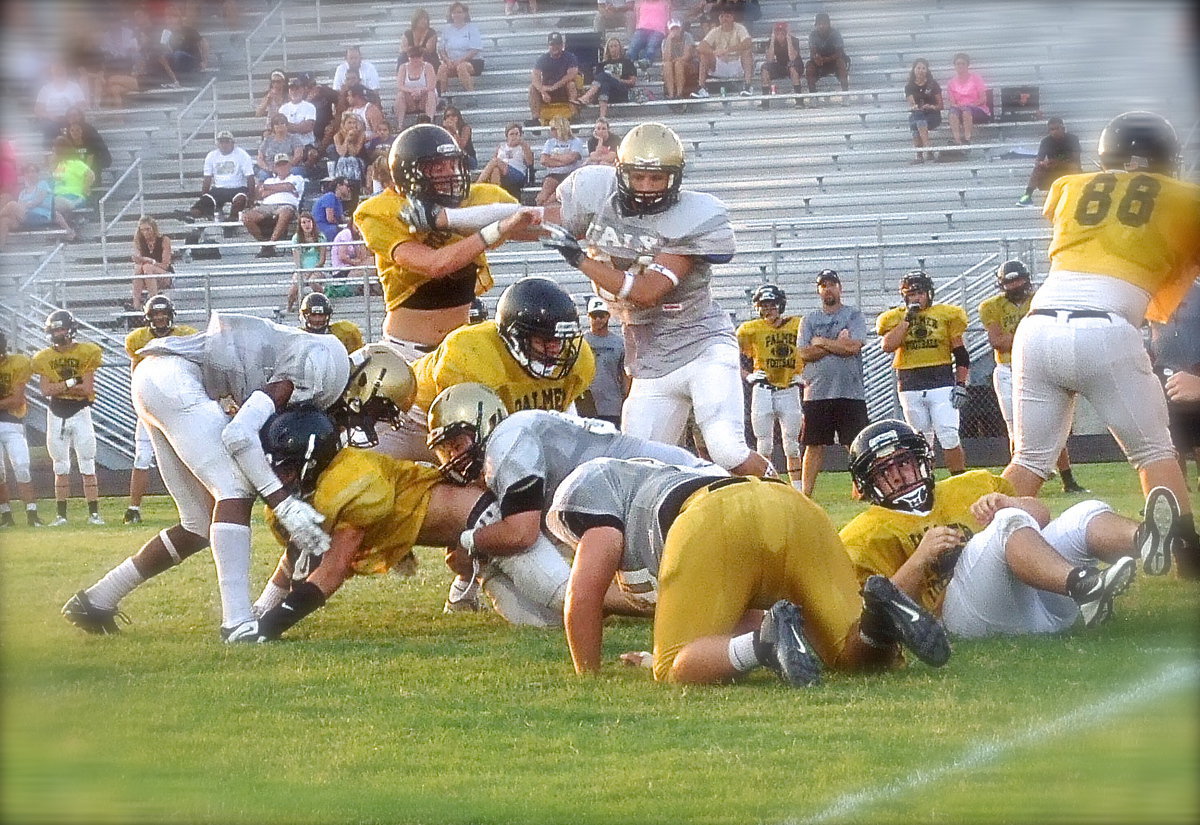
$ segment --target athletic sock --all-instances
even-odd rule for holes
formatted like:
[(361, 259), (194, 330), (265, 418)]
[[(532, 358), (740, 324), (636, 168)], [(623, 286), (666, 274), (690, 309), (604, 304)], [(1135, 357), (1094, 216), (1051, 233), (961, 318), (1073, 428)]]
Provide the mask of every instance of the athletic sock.
[(1060, 471), (1060, 474), (1064, 489), (1075, 486), (1075, 481), (1073, 477), (1073, 468), (1068, 468)]
[(452, 603), (457, 603), (466, 600), (472, 600), (477, 598), (479, 589), (479, 582), (477, 578), (466, 579), (460, 576), (455, 578), (451, 585), (447, 600)]
[(0, 503), (0, 514), (11, 514), (12, 510), (10, 505), (8, 502)]
[(87, 502), (89, 514), (94, 515), (98, 514), (99, 510), (99, 504), (98, 500), (91, 500)]
[(756, 652), (755, 638), (756, 632), (750, 632), (741, 635), (732, 637), (728, 645), (728, 654), (731, 665), (739, 672), (746, 672), (762, 664)]
[(56, 500), (56, 508), (58, 516), (65, 519), (67, 516), (67, 500)]
[(115, 610), (120, 600), (130, 593), (145, 580), (136, 567), (131, 556), (110, 571), (98, 582), (86, 590), (89, 601), (97, 608), (108, 610)]
[(259, 635), (267, 639), (275, 639), (302, 619), (314, 612), (326, 603), (326, 598), (322, 591), (313, 583), (305, 581), (296, 584), (282, 603), (265, 614), (259, 620)]
[(249, 526), (225, 522), (214, 522), (209, 527), (210, 544), (216, 567), (222, 607), (222, 626), (228, 628), (234, 627), (253, 618), (249, 581), (251, 554), (251, 531)]
[(280, 605), (290, 592), (290, 588), (280, 587), (273, 580), (269, 580), (253, 606), (255, 613), (261, 617), (274, 608)]

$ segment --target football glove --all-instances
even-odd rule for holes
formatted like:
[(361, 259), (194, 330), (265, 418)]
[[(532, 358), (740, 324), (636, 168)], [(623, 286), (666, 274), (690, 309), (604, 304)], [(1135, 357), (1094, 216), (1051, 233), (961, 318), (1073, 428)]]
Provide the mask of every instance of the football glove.
[(966, 404), (968, 396), (966, 387), (962, 385), (957, 385), (952, 388), (950, 399), (951, 404), (954, 409), (959, 410)]
[(794, 374), (789, 383), (789, 386), (803, 386), (802, 375), (799, 373)]
[(543, 246), (558, 251), (569, 265), (575, 268), (579, 268), (581, 262), (586, 258), (586, 254), (575, 237), (565, 228), (554, 223), (543, 222), (541, 226), (548, 234), (540, 240)]
[(916, 320), (920, 311), (920, 305), (915, 303), (908, 305), (904, 318), (904, 321), (911, 324)]
[(745, 379), (748, 384), (753, 385), (766, 382), (767, 378), (765, 371), (759, 370), (748, 374)]
[(409, 226), (411, 233), (425, 233), (438, 230), (436, 219), (444, 210), (443, 206), (433, 203), (428, 203), (408, 196), (399, 214), (399, 219)]
[[(310, 505), (292, 496), (288, 496), (273, 509), (279, 523), (287, 533), (291, 542), (299, 551), (293, 569), (293, 578), (303, 578), (317, 566), (319, 559), (330, 547), (330, 538), (320, 527), (325, 518)], [(302, 569), (306, 571), (303, 577), (299, 575)]]

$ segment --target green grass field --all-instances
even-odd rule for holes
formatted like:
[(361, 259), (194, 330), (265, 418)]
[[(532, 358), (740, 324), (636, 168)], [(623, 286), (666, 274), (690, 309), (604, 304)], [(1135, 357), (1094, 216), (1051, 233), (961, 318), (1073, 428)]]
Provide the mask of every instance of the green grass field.
[[(560, 632), (510, 629), (493, 614), (442, 616), (441, 605), (449, 579), (436, 550), (422, 550), (418, 576), (354, 579), (323, 609), (272, 646), (228, 647), (216, 639), (219, 615), (211, 557), (205, 554), (138, 590), (122, 604), (133, 622), (120, 637), (87, 637), (57, 615), (62, 603), (172, 521), (173, 510), (166, 499), (150, 503), (147, 522), (136, 529), (118, 524), (124, 501), (105, 501), (106, 527), (6, 531), (2, 538), (3, 703), (0, 817), (4, 822), (412, 823), (1075, 822), (1197, 822), (1200, 768), (1196, 608), (1200, 587), (1173, 579), (1137, 579), (1107, 627), (1060, 637), (959, 642), (949, 666), (935, 671), (920, 664), (874, 679), (828, 674), (822, 687), (790, 690), (762, 670), (739, 685), (701, 689), (664, 686), (614, 662), (620, 652), (649, 646), (650, 626), (633, 620), (614, 621), (605, 636), (608, 664), (600, 678), (576, 679)], [(1128, 516), (1142, 506), (1131, 469), (1116, 464), (1080, 466), (1078, 478)], [(840, 525), (855, 512), (845, 474), (826, 474), (817, 493)], [(256, 532), (255, 587), (261, 586), (277, 555), (264, 529)], [(1046, 496), (1055, 513), (1072, 503), (1050, 482)]]

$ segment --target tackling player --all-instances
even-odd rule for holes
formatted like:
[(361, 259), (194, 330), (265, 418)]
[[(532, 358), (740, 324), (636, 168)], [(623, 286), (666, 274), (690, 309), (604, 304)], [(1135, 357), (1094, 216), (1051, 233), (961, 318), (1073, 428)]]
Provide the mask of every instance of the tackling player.
[(1200, 185), (1178, 180), (1179, 142), (1171, 123), (1158, 114), (1137, 111), (1120, 114), (1107, 125), (1099, 138), (1098, 153), (1104, 171), (1061, 177), (1051, 186), (1043, 211), (1053, 224), (1049, 276), (1035, 296), (1029, 314), (1017, 329), (1013, 346), (1016, 451), (1004, 474), (1020, 494), (1035, 495), (1050, 473), (1056, 456), (1067, 440), (1076, 394), (1088, 398), (1139, 474), (1144, 493), (1158, 486), (1170, 488), (1183, 507), (1173, 533), (1180, 575), (1200, 577), (1200, 549), (1186, 484), (1170, 437), (1166, 401), (1144, 347), (1140, 329), (1145, 319), (1166, 323), (1200, 272)]
[(1105, 622), (1112, 614), (1114, 600), (1134, 577), (1134, 555), (1140, 555), (1149, 570), (1162, 565), (1178, 504), (1170, 490), (1156, 488), (1146, 501), (1146, 522), (1142, 525), (1116, 514), (1102, 501), (1079, 502), (1052, 521), (1047, 507), (1035, 498), (1017, 497), (1010, 483), (1001, 477), (980, 469), (935, 483), (930, 446), (920, 434), (902, 421), (887, 420), (868, 425), (849, 448), (849, 469), (858, 494), (873, 505), (843, 527), (840, 534), (861, 581), (875, 574), (890, 576), (896, 584), (927, 609), (941, 615), (950, 634), (971, 637), (998, 634), (1052, 633), (1067, 630), (1081, 618), (1087, 628)]
[(30, 358), (20, 353), (9, 353), (6, 335), (0, 330), (0, 527), (10, 527), (15, 525), (10, 505), (5, 460), (12, 466), (13, 474), (21, 498), (25, 504), (27, 522), (30, 527), (44, 526), (37, 513), (37, 498), (32, 486), (29, 449), (24, 427), (24, 418), (28, 410), (25, 388), (33, 372)]
[(301, 329), (312, 334), (331, 334), (340, 341), (348, 354), (352, 353), (364, 346), (362, 331), (356, 324), (348, 320), (331, 321), (333, 308), (332, 303), (322, 292), (309, 292), (301, 302), (300, 309)]
[(929, 275), (921, 270), (911, 270), (901, 278), (900, 293), (906, 305), (883, 312), (877, 319), (876, 327), (884, 353), (895, 353), (893, 364), (896, 371), (900, 402), (906, 422), (924, 435), (932, 448), (935, 435), (943, 450), (947, 467), (953, 475), (966, 470), (966, 460), (959, 433), (959, 410), (967, 399), (966, 387), (970, 358), (962, 338), (968, 324), (966, 312), (959, 306), (933, 303), (934, 285)]
[(74, 452), (89, 512), (88, 524), (104, 525), (99, 512), (98, 485), (95, 473), (96, 439), (90, 408), (95, 400), (94, 375), (102, 360), (102, 349), (94, 343), (75, 341), (79, 325), (69, 310), (56, 310), (47, 317), (45, 331), (52, 345), (38, 352), (32, 359), (33, 373), (39, 376), (39, 391), (47, 398), (46, 441), (47, 450), (53, 462), (54, 482), (57, 516), (50, 526), (67, 525), (67, 502), (70, 491), (70, 453)]
[(785, 317), (786, 293), (774, 284), (765, 284), (756, 288), (751, 301), (761, 317), (738, 326), (736, 333), (741, 356), (743, 377), (751, 386), (751, 425), (756, 438), (758, 453), (770, 459), (774, 452), (774, 425), (779, 422), (789, 477), (793, 486), (802, 491), (800, 437), (802, 418), (799, 387), (804, 366), (797, 353), (797, 342), (800, 320), (797, 316)]
[[(191, 326), (174, 323), (175, 309), (172, 301), (165, 295), (159, 294), (148, 299), (144, 307), (145, 325), (132, 330), (125, 338), (125, 349), (131, 360), (131, 370), (135, 369), (142, 358), (137, 352), (153, 339), (169, 336), (183, 336), (197, 334), (197, 330)], [(148, 485), (150, 468), (154, 466), (154, 455), (148, 431), (139, 416), (135, 429), (135, 453), (130, 477), (129, 502), (123, 518), (124, 524), (136, 524), (142, 521), (140, 506)]]

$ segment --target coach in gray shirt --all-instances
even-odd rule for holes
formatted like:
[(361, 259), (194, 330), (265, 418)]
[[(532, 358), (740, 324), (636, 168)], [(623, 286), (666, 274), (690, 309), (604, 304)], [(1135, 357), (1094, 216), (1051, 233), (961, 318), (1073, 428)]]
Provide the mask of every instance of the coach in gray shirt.
[(587, 301), (587, 313), (591, 329), (583, 335), (594, 352), (596, 361), (596, 373), (588, 392), (592, 406), (587, 406), (587, 399), (580, 401), (580, 412), (609, 422), (620, 428), (622, 404), (629, 388), (629, 378), (624, 368), (624, 337), (609, 331), (610, 312), (607, 303), (597, 295)]
[(817, 275), (817, 289), (822, 301), (821, 307), (804, 316), (798, 339), (798, 354), (805, 361), (803, 409), (804, 417), (801, 439), (804, 449), (802, 472), (803, 492), (811, 497), (823, 462), (823, 447), (834, 443), (835, 434), (840, 444), (848, 446), (868, 422), (861, 351), (866, 335), (866, 324), (863, 314), (856, 308), (841, 303), (842, 286), (838, 274), (830, 269), (824, 269)]

